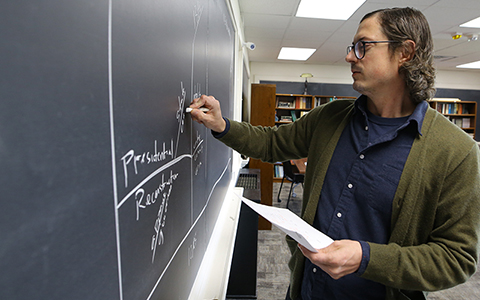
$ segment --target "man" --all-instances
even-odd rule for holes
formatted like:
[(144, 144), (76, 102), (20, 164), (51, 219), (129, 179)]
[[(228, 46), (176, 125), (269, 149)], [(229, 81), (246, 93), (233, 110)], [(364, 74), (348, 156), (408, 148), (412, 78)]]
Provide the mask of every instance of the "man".
[(306, 174), (302, 218), (335, 240), (330, 246), (313, 253), (287, 237), (292, 255), (289, 265), (292, 272), (288, 299), (426, 299), (425, 292), (448, 288), (465, 281), (476, 271), (480, 228), (480, 202), (479, 149), (475, 142), (462, 131), (434, 110), (425, 102), (434, 95), (433, 43), (428, 23), (420, 11), (409, 8), (397, 8), (376, 11), (366, 15), (360, 23), (352, 44), (347, 49), (346, 61), (351, 64), (354, 89), (362, 94), (356, 101), (338, 100), (317, 108), (294, 123), (276, 128), (262, 128), (221, 118), (220, 104), (212, 97), (203, 96), (192, 101), (191, 108), (207, 107), (211, 110), (206, 114), (195, 108), (192, 112), (193, 119), (211, 129), (221, 141), (244, 155), (270, 162), (308, 157), (309, 161)]

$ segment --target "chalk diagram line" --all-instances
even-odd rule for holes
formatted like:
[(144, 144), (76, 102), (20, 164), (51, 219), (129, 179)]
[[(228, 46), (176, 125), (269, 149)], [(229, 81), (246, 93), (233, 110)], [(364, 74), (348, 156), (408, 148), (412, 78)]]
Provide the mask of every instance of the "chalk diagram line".
[[(116, 171), (115, 140), (114, 125), (113, 102), (113, 77), (112, 54), (112, 0), (109, 0), (108, 5), (108, 85), (109, 101), (110, 135), (112, 165), (113, 194), (114, 206), (116, 208), (118, 203), (118, 197), (117, 180)], [(116, 240), (117, 256), (118, 277), (119, 285), (119, 299), (123, 300), (122, 273), (120, 239), (119, 216), (118, 209), (114, 210)]]
[(184, 154), (182, 155), (177, 157), (171, 161), (160, 167), (153, 172), (143, 180), (124, 197), (118, 204), (116, 208), (120, 209), (123, 204), (140, 188), (146, 183), (148, 182), (154, 177), (166, 169), (176, 164), (185, 158), (190, 158), (190, 159), (194, 156), (190, 154)]

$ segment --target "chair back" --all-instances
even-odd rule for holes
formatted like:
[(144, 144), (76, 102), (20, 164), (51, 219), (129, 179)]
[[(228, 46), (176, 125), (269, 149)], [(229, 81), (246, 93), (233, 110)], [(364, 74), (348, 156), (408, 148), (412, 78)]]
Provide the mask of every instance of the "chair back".
[(292, 182), (294, 182), (295, 177), (295, 173), (294, 173), (292, 164), (291, 163), (289, 159), (288, 161), (286, 161), (282, 162), (283, 166), (284, 174), (285, 178)]

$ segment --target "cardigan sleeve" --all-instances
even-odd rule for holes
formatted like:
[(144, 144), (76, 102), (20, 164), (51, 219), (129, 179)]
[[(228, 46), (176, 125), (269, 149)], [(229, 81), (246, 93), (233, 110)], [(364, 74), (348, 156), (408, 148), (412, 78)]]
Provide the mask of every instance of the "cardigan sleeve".
[[(446, 132), (462, 136), (453, 143), (450, 134), (445, 135), (444, 139), (434, 134), (430, 142), (426, 141), (422, 146), (412, 150), (416, 163), (411, 174), (404, 174), (410, 181), (397, 189), (398, 201), (394, 203), (394, 209), (400, 211), (397, 216), (392, 217), (392, 234), (389, 244), (385, 245), (371, 243), (370, 262), (362, 277), (379, 282), (391, 288), (406, 290), (431, 291), (449, 288), (464, 282), (475, 273), (478, 260), (480, 225), (480, 178), (479, 174), (480, 158), (478, 146), (472, 139), (449, 128)], [(435, 146), (443, 148), (443, 161), (433, 154)]]
[(265, 162), (274, 163), (278, 161), (283, 161), (307, 156), (306, 140), (304, 128), (300, 121), (278, 127), (272, 127), (254, 126), (248, 123), (229, 120), (230, 128), (224, 137), (219, 138), (220, 141), (240, 153), (249, 157), (261, 160)]
[(311, 139), (316, 127), (324, 114), (324, 107), (317, 107), (301, 118), (294, 122), (276, 127), (254, 126), (248, 123), (229, 120), (230, 127), (227, 133), (222, 137), (218, 139), (225, 144), (243, 155), (271, 163), (293, 159), (307, 157)]
[(236, 151), (244, 155), (267, 162), (272, 163), (294, 159), (307, 157), (309, 153), (309, 149), (313, 138), (323, 140), (322, 137), (329, 137), (335, 130), (346, 114), (351, 111), (353, 104), (353, 100), (337, 100), (315, 108), (306, 115), (294, 122), (276, 127), (254, 126), (248, 123), (229, 120), (230, 127), (227, 133), (222, 137), (219, 140)]

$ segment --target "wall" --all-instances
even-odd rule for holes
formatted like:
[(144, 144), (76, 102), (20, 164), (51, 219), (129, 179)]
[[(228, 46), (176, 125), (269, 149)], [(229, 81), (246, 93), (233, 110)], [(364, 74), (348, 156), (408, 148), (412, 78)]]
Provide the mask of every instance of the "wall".
[[(294, 63), (271, 63), (251, 62), (250, 66), (252, 83), (258, 83), (262, 80), (267, 81), (275, 81), (302, 82), (305, 80), (299, 76), (303, 73), (312, 73), (314, 77), (308, 79), (308, 82), (329, 83), (351, 84), (353, 82), (351, 77), (350, 66), (345, 62), (345, 66), (321, 65), (314, 65)], [(480, 71), (472, 71), (468, 70), (462, 71), (437, 70), (436, 88), (480, 90)]]

